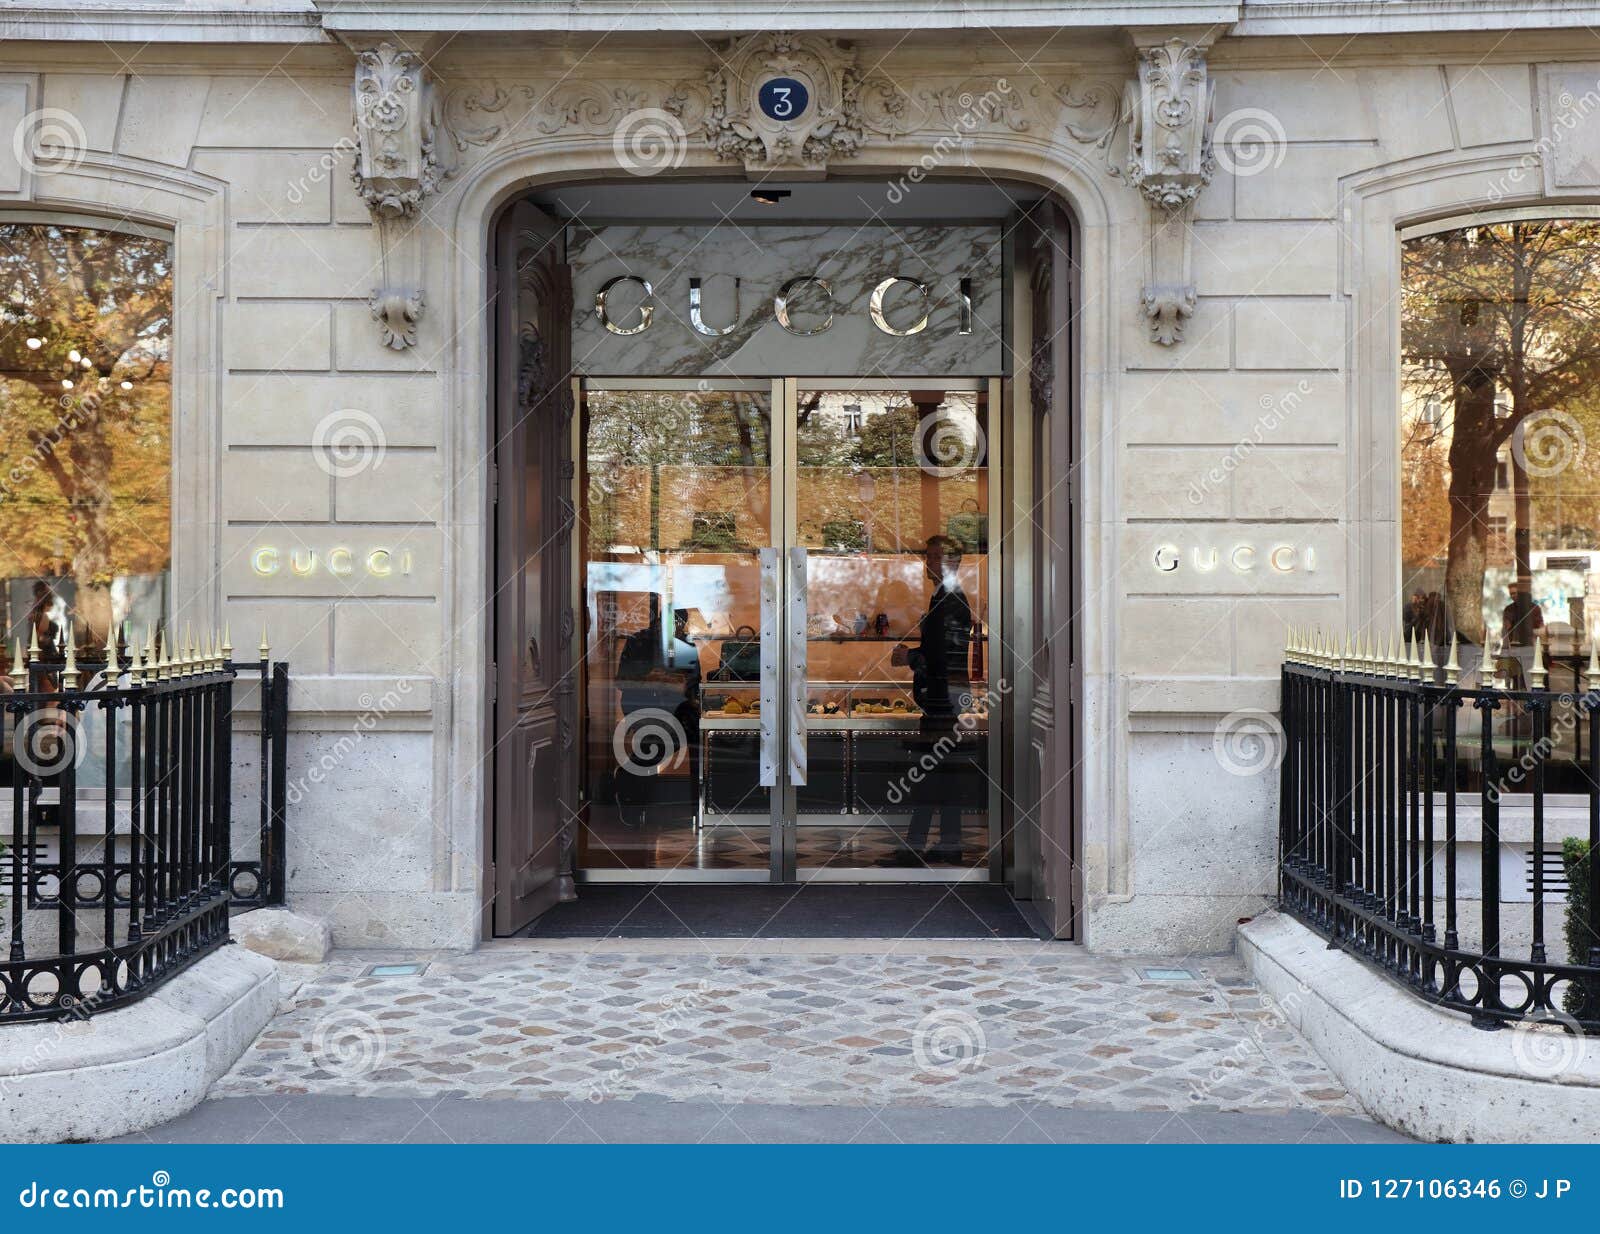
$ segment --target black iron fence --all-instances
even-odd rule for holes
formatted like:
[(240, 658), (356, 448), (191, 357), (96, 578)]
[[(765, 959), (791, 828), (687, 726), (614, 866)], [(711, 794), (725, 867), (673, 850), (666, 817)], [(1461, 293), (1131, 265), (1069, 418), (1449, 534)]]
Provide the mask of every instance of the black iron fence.
[[(270, 661), (264, 637), (260, 662), (235, 663), (225, 636), (179, 651), (121, 644), (80, 662), (72, 645), (58, 662), (18, 653), (0, 687), (4, 740), (0, 788), (10, 805), (10, 826), (0, 826), (0, 919), (5, 925), (7, 956), (0, 964), (0, 1023), (84, 1016), (133, 1001), (227, 940), (230, 908), (281, 903), (284, 889), (285, 749), (288, 701), (287, 665)], [(260, 698), (258, 732), (238, 712), (252, 677)], [(236, 848), (257, 853), (236, 859)]]
[(1477, 648), (1394, 647), (1384, 656), (1363, 639), (1335, 648), (1329, 639), (1293, 636), (1281, 675), (1285, 755), (1281, 768), (1280, 900), (1283, 908), (1342, 948), (1369, 961), (1429, 1001), (1469, 1013), (1484, 1028), (1522, 1019), (1553, 1019), (1569, 1029), (1600, 1034), (1600, 862), (1592, 855), (1600, 850), (1600, 663), (1574, 666), (1559, 690), (1549, 688), (1552, 662), (1540, 645), (1481, 656)]

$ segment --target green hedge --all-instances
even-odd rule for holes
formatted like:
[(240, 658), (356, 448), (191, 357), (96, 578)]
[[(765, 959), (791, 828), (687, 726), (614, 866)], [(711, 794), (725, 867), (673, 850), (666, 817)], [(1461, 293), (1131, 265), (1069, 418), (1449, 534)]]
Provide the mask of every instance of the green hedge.
[[(1566, 838), (1562, 850), (1564, 867), (1568, 883), (1568, 902), (1565, 917), (1565, 934), (1568, 962), (1574, 964), (1587, 964), (1591, 947), (1600, 945), (1591, 923), (1593, 919), (1589, 902), (1589, 865), (1590, 855), (1588, 841), (1576, 838)], [(1593, 1019), (1600, 1011), (1594, 1010), (1585, 1011), (1583, 990), (1576, 985), (1569, 985), (1563, 1001), (1566, 1012)]]

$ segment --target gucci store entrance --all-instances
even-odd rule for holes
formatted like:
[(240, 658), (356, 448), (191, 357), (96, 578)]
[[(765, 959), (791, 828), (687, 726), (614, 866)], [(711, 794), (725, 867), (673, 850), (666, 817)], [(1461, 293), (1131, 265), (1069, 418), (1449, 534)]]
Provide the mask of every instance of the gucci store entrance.
[(1035, 190), (927, 183), (898, 194), (867, 182), (768, 185), (665, 182), (547, 190), (511, 206), (498, 233), (494, 834), (497, 931), (511, 932), (553, 903), (598, 882), (997, 882), (1023, 898), (1051, 899), (1056, 868), (1072, 865), (1074, 692), (1072, 484), (1057, 452), (1070, 446), (1070, 232), (1059, 210)]

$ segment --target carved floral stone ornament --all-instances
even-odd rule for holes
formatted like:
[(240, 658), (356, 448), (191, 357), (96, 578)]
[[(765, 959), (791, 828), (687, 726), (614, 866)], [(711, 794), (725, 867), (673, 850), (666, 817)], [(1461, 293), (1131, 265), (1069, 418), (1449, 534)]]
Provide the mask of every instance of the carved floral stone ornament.
[(1139, 79), (1131, 84), (1127, 110), (1131, 124), (1127, 172), (1131, 183), (1154, 205), (1170, 211), (1192, 203), (1211, 179), (1215, 169), (1211, 140), (1213, 86), (1208, 79), (1204, 48), (1173, 38), (1159, 45), (1139, 49)]
[(440, 182), (448, 173), (441, 170), (435, 155), (439, 116), (432, 86), (420, 56), (385, 43), (358, 54), (354, 87), (354, 123), (357, 147), (352, 176), (359, 194), (376, 216), (391, 217), (413, 214), (424, 199), (437, 190)]
[(1129, 130), (1126, 172), (1128, 180), (1148, 202), (1150, 234), (1147, 250), (1147, 279), (1141, 294), (1142, 309), (1154, 343), (1170, 347), (1181, 340), (1184, 325), (1194, 313), (1197, 292), (1191, 277), (1192, 236), (1188, 222), (1195, 202), (1216, 171), (1212, 148), (1213, 84), (1209, 81), (1204, 47), (1174, 37), (1138, 49), (1138, 77), (1128, 85), (1123, 107)]
[(710, 102), (704, 125), (707, 143), (723, 159), (743, 162), (748, 172), (782, 168), (822, 174), (833, 159), (854, 157), (867, 137), (861, 112), (856, 51), (847, 44), (815, 35), (769, 32), (734, 41), (707, 75)]
[(353, 92), (353, 120), (356, 144), (352, 178), (358, 192), (375, 217), (385, 283), (371, 292), (369, 305), (385, 346), (398, 351), (415, 345), (424, 303), (424, 291), (412, 281), (390, 279), (391, 264), (419, 265), (414, 243), (400, 245), (401, 227), (415, 218), (423, 201), (451, 174), (438, 160), (441, 110), (424, 63), (416, 53), (385, 43), (357, 54)]

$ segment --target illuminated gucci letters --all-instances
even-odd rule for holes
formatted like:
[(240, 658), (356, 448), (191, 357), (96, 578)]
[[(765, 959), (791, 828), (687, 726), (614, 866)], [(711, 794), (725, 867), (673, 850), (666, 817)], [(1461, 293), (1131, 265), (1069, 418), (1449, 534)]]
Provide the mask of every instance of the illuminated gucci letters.
[(350, 578), (358, 575), (378, 579), (409, 575), (412, 570), (412, 555), (408, 550), (396, 553), (382, 546), (362, 551), (340, 546), (319, 553), (316, 549), (298, 548), (285, 551), (269, 544), (255, 548), (250, 556), (251, 569), (261, 578), (275, 577), (285, 572), (294, 577), (307, 578), (323, 573), (336, 578)]
[(1230, 545), (1193, 546), (1186, 552), (1171, 544), (1160, 544), (1153, 552), (1153, 564), (1159, 572), (1169, 574), (1184, 570), (1204, 574), (1225, 568), (1241, 575), (1260, 571), (1283, 574), (1316, 572), (1315, 549), (1282, 542), (1269, 545), (1259, 545), (1249, 542), (1238, 542)]

